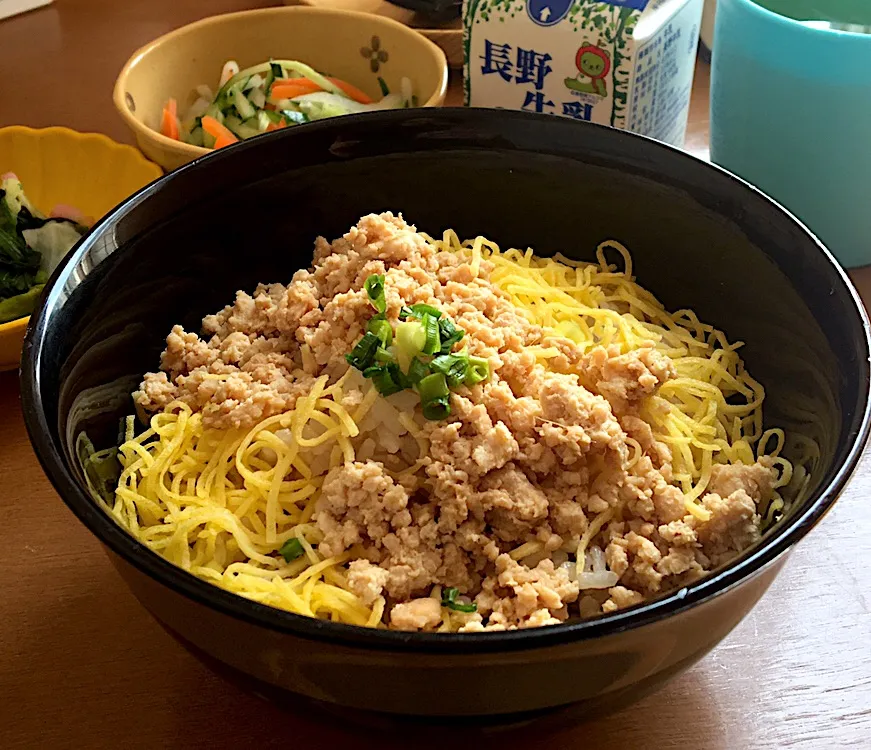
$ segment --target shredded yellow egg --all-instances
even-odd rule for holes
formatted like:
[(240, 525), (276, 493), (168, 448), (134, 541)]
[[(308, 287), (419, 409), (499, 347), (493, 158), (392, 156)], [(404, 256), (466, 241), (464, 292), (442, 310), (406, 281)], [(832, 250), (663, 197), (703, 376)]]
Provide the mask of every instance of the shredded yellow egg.
[[(291, 411), (264, 420), (249, 430), (221, 431), (204, 428), (202, 416), (180, 401), (151, 417), (148, 429), (135, 436), (132, 416), (119, 455), (123, 471), (109, 512), (143, 544), (192, 574), (252, 600), (300, 614), (369, 627), (383, 626), (384, 597), (368, 606), (348, 588), (345, 563), (356, 555), (353, 549), (338, 557), (324, 558), (316, 550), (322, 537), (312, 518), (321, 485), (329, 469), (356, 458), (353, 440), (360, 432), (359, 426), (380, 396), (371, 385), (353, 412), (341, 406), (346, 377), (331, 385), (325, 375)], [(779, 455), (785, 442), (782, 430), (762, 430), (763, 387), (748, 374), (738, 353), (740, 342), (730, 343), (722, 332), (700, 321), (690, 309), (668, 313), (655, 297), (634, 282), (630, 253), (617, 242), (606, 242), (597, 249), (597, 263), (579, 263), (560, 256), (542, 260), (528, 250), (504, 250), (482, 237), (464, 243), (450, 230), (432, 244), (467, 257), (474, 275), (485, 261), (494, 265), (489, 277), (533, 323), (588, 350), (595, 346), (617, 346), (624, 353), (650, 342), (673, 361), (679, 373), (644, 404), (642, 416), (673, 453), (674, 481), (683, 489), (687, 510), (703, 521), (709, 513), (697, 502), (707, 487), (714, 463), (752, 463), (761, 455), (773, 456), (780, 470), (777, 488), (790, 483), (793, 466)], [(417, 424), (408, 415), (399, 414), (408, 441), (417, 441), (421, 459), (428, 451)], [(579, 565), (587, 544), (611, 517), (612, 509), (592, 519), (580, 545)], [(288, 562), (277, 552), (291, 539), (298, 540), (304, 554)], [(511, 553), (517, 561), (542, 549), (540, 542), (529, 542)], [(760, 510), (768, 520), (786, 504), (777, 493), (767, 508)], [(540, 346), (534, 353), (544, 365), (555, 352)], [(457, 629), (447, 609), (440, 630)], [(643, 453), (640, 444), (629, 439), (634, 461)], [(607, 261), (609, 251), (620, 256), (622, 268)], [(440, 598), (438, 586), (430, 595)]]
[[(134, 437), (134, 417), (128, 417), (126, 441), (120, 446), (121, 475), (111, 513), (143, 543), (178, 566), (221, 587), (261, 603), (305, 615), (374, 628), (381, 621), (385, 604), (383, 597), (367, 607), (347, 588), (342, 566), (351, 554), (325, 559), (315, 550), (321, 534), (311, 521), (318, 490), (328, 469), (355, 458), (350, 439), (357, 435), (357, 425), (374, 402), (377, 393), (373, 387), (352, 415), (341, 406), (344, 378), (329, 387), (325, 374), (293, 410), (264, 420), (250, 430), (224, 431), (204, 429), (201, 415), (179, 401), (151, 418), (149, 429)], [(316, 475), (302, 454), (322, 446), (329, 447), (329, 464)], [(305, 554), (289, 563), (275, 553), (292, 537), (298, 540)]]
[[(701, 322), (692, 310), (667, 311), (653, 295), (635, 282), (631, 255), (623, 245), (613, 240), (602, 243), (596, 250), (597, 263), (577, 262), (558, 254), (552, 258), (535, 257), (532, 250), (500, 250), (497, 244), (482, 237), (462, 243), (454, 231), (448, 229), (440, 240), (429, 238), (441, 248), (467, 256), (474, 273), (478, 273), (483, 259), (495, 266), (489, 277), (535, 325), (571, 340), (584, 352), (596, 346), (617, 346), (623, 354), (650, 342), (673, 361), (679, 377), (665, 383), (644, 406), (641, 416), (652, 426), (655, 438), (671, 448), (674, 477), (684, 492), (687, 510), (701, 520), (707, 520), (709, 513), (696, 502), (707, 488), (713, 463), (754, 463), (759, 456), (772, 456), (781, 473), (775, 487), (785, 487), (792, 479), (792, 464), (780, 455), (785, 440), (782, 429), (762, 430), (762, 407), (765, 389), (747, 373), (738, 352), (743, 342), (730, 343), (723, 332)], [(559, 351), (540, 348), (535, 353), (545, 366)], [(617, 252), (623, 269), (607, 260), (608, 251)], [(771, 503), (780, 511), (785, 503), (777, 492)]]

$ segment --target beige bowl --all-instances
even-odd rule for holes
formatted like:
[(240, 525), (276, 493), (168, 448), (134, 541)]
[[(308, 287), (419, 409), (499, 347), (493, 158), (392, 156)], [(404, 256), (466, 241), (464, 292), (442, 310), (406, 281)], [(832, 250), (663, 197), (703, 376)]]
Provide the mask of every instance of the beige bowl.
[(224, 62), (233, 58), (244, 68), (273, 58), (301, 60), (317, 69), (350, 82), (374, 98), (381, 98), (380, 76), (391, 91), (398, 90), (402, 76), (411, 79), (414, 92), (423, 107), (439, 106), (445, 98), (449, 66), (441, 49), (418, 33), (398, 22), (364, 13), (303, 7), (278, 7), (215, 16), (183, 27), (158, 38), (135, 53), (121, 71), (114, 89), (114, 104), (134, 134), (140, 149), (152, 160), (170, 171), (211, 151), (162, 136), (158, 129), (162, 106), (171, 97), (176, 98), (182, 111), (192, 102), (191, 91), (204, 82), (215, 89)]
[(450, 68), (462, 69), (464, 61), (462, 20), (458, 17), (441, 26), (433, 26), (432, 22), (423, 15), (394, 4), (385, 0), (283, 0), (285, 5), (295, 6), (300, 5), (312, 7), (341, 9), (364, 12), (390, 18), (414, 29), (439, 46), (445, 54)]

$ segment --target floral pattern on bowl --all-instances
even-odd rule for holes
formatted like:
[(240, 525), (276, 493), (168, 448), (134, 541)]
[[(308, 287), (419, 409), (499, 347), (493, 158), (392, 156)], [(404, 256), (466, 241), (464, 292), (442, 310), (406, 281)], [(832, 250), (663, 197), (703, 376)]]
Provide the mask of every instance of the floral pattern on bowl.
[(369, 46), (360, 48), (361, 56), (369, 60), (370, 68), (373, 73), (377, 73), (382, 63), (386, 63), (389, 59), (389, 55), (387, 51), (381, 48), (381, 41), (378, 35), (372, 35)]

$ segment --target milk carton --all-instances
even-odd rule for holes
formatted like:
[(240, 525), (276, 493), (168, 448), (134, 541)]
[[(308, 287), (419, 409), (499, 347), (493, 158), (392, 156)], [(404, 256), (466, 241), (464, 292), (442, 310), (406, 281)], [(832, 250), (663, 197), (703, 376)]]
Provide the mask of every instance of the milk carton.
[(467, 106), (495, 107), (553, 114), (634, 131), (674, 145), (683, 145), (704, 0), (464, 0), (465, 102)]

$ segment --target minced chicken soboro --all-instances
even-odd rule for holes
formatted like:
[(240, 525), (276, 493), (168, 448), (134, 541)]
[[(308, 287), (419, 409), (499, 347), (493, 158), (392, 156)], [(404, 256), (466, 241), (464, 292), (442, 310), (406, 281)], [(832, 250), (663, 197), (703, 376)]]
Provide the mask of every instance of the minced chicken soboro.
[(368, 215), (335, 243), (317, 238), (312, 269), (297, 272), (289, 285), (265, 284), (204, 321), (201, 335), (173, 327), (157, 373), (148, 373), (133, 399), (148, 428), (138, 434), (132, 416), (119, 454), (123, 470), (110, 512), (140, 541), (178, 566), (224, 589), (277, 608), (344, 623), (397, 629), (464, 633), (544, 626), (615, 611), (688, 584), (753, 544), (808, 477), (779, 455), (785, 438), (780, 430), (762, 431), (763, 392), (723, 334), (685, 310), (672, 314), (633, 280), (630, 256), (617, 242), (600, 246), (596, 264), (537, 258), (530, 251), (502, 250), (482, 237), (462, 244), (451, 230), (437, 241), (391, 213)]

